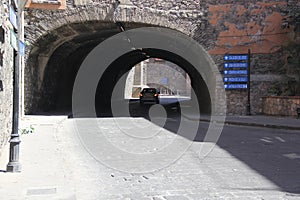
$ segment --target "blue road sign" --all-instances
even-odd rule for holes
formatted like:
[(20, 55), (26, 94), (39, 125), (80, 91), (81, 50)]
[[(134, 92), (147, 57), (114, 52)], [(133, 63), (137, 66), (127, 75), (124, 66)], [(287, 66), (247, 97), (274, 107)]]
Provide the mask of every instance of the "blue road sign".
[(18, 51), (18, 40), (16, 36), (16, 35), (13, 30), (10, 30), (10, 43), (13, 48), (17, 51)]
[(25, 54), (25, 46), (24, 42), (20, 41), (19, 44), (19, 51), (20, 55), (24, 56)]
[(224, 55), (224, 60), (227, 61), (232, 60), (230, 61), (235, 60), (248, 60), (248, 54), (236, 54), (238, 55), (234, 54), (227, 54), (229, 55)]
[(224, 70), (224, 74), (227, 75), (247, 75), (248, 71), (247, 73), (247, 70)]
[(247, 89), (247, 84), (224, 84), (224, 88), (227, 89)]
[(166, 85), (168, 84), (168, 78), (164, 77), (165, 78), (161, 78), (160, 83)]
[(18, 29), (18, 22), (17, 15), (12, 6), (10, 6), (9, 13), (9, 18), (11, 23), (15, 29)]
[(241, 62), (239, 63), (224, 63), (224, 68), (247, 68), (248, 67), (248, 63), (246, 62)]
[(246, 77), (224, 77), (224, 82), (247, 82), (248, 80), (248, 78)]

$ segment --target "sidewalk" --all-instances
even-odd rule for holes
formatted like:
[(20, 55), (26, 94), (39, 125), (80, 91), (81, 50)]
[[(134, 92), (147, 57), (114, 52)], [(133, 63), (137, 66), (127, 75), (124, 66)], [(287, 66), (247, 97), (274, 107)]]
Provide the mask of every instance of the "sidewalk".
[[(257, 127), (262, 127), (279, 129), (294, 130), (300, 130), (300, 117), (298, 120), (296, 117), (282, 116), (278, 116), (256, 115), (245, 116), (231, 115), (227, 115), (225, 120), (225, 124), (228, 125), (252, 126)], [(187, 103), (187, 106), (184, 102), (181, 106), (183, 106), (185, 113), (182, 113), (183, 116), (190, 120), (197, 121), (210, 122), (211, 118), (210, 116), (204, 114), (204, 115), (199, 116), (199, 113), (196, 113)], [(164, 96), (161, 100), (161, 104), (168, 103), (166, 104), (171, 104), (174, 102), (183, 101), (188, 98), (186, 97), (170, 96)], [(221, 122), (223, 121), (218, 121), (218, 116), (216, 116), (216, 122)], [(222, 119), (223, 115), (221, 118)]]
[(18, 200), (29, 199), (33, 200), (48, 199), (75, 199), (71, 196), (75, 193), (72, 190), (71, 174), (66, 168), (60, 141), (56, 136), (58, 124), (66, 117), (52, 117), (34, 116), (29, 118), (27, 117), (20, 122), (20, 129), (27, 128), (31, 125), (35, 129), (33, 133), (25, 134), (20, 136), (21, 141), (20, 146), (20, 153), (21, 173), (5, 173), (7, 162), (8, 164), (9, 152), (9, 144), (3, 148), (0, 158), (0, 200)]
[[(294, 130), (300, 130), (300, 119), (289, 117), (268, 116), (264, 115), (251, 115), (249, 116), (226, 116), (225, 120), (225, 124), (230, 125), (250, 126), (257, 127), (262, 127), (279, 129)], [(198, 114), (194, 114), (191, 112), (182, 115), (188, 119), (196, 121), (199, 120), (199, 121), (208, 122), (211, 120), (209, 115), (203, 115), (199, 116)], [(222, 122), (217, 120), (216, 122)]]
[[(8, 146), (5, 147), (0, 157), (0, 199), (7, 200), (110, 200), (164, 200), (181, 199), (185, 200), (212, 199), (271, 199), (290, 200), (299, 199), (299, 193), (291, 193), (283, 190), (277, 185), (252, 168), (242, 160), (237, 159), (236, 155), (219, 146), (215, 146), (209, 156), (202, 160), (196, 155), (202, 144), (196, 142), (184, 153), (182, 157), (168, 167), (152, 173), (129, 173), (116, 170), (96, 160), (83, 146), (72, 126), (73, 119), (67, 119), (66, 117), (30, 116), (21, 121), (21, 129), (33, 125), (35, 129), (34, 133), (21, 135), (20, 154), (20, 161), (22, 165), (22, 173), (5, 173), (5, 168), (8, 161)], [(237, 147), (244, 157), (254, 159), (252, 163), (261, 163), (271, 156), (272, 162), (296, 163), (299, 154), (287, 141), (298, 141), (298, 134), (284, 135), (277, 136), (274, 132), (274, 136), (268, 135), (260, 137), (266, 138), (272, 137), (280, 139), (280, 144), (274, 144), (273, 151), (267, 151), (272, 145), (260, 144), (258, 138), (246, 140), (250, 147), (249, 152), (243, 152), (246, 146)], [(269, 124), (277, 122), (292, 127), (290, 123), (284, 124), (285, 120), (278, 118), (271, 119), (263, 116), (245, 116), (241, 117), (228, 117), (236, 123), (256, 123), (262, 125), (267, 122)], [(127, 144), (133, 146), (130, 142), (114, 132), (110, 125), (104, 129), (110, 131), (111, 141), (121, 145)], [(289, 154), (291, 160), (286, 161), (285, 157), (274, 155), (274, 150), (283, 148), (288, 152), (296, 152)], [(121, 157), (116, 160), (122, 166), (134, 169), (138, 165)], [(88, 124), (84, 128), (87, 132), (96, 133)], [(104, 155), (109, 159), (114, 159), (114, 155), (109, 153)], [(291, 173), (296, 172), (296, 164), (287, 169), (292, 169)], [(156, 160), (157, 163), (163, 162), (166, 158), (162, 157)], [(258, 155), (259, 143), (263, 154)], [(192, 120), (199, 120), (198, 116), (193, 116)], [(230, 150), (234, 149), (234, 145), (228, 145)], [(293, 122), (297, 125), (298, 120), (294, 118)], [(234, 142), (235, 145), (240, 145), (240, 142)], [(166, 139), (169, 134), (174, 134), (166, 132)], [(282, 165), (279, 171), (283, 170)], [(253, 144), (257, 147), (252, 148)]]

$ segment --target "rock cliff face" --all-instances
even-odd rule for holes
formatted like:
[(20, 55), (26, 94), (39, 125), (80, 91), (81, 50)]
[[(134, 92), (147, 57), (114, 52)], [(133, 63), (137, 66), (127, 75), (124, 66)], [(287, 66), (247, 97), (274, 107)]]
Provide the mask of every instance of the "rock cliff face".
[[(28, 44), (27, 59), (25, 98), (26, 109), (29, 113), (37, 108), (34, 108), (42, 95), (51, 97), (51, 93), (44, 94), (44, 90), (55, 91), (55, 78), (58, 68), (48, 62), (50, 58), (59, 47), (66, 45), (65, 54), (72, 54), (83, 42), (74, 42), (74, 38), (86, 36), (86, 40), (95, 40), (95, 37), (88, 37), (92, 32), (100, 35), (106, 31), (111, 31), (105, 36), (100, 36), (104, 39), (118, 32), (113, 21), (123, 21), (127, 27), (159, 26), (177, 30), (184, 33), (199, 42), (212, 57), (222, 73), (223, 69), (223, 55), (227, 53), (247, 53), (248, 49), (252, 51), (251, 62), (251, 107), (252, 113), (262, 113), (262, 97), (271, 94), (275, 83), (286, 81), (288, 71), (283, 71), (284, 66), (290, 71), (295, 70), (291, 63), (285, 64), (290, 60), (294, 60), (299, 56), (299, 52), (294, 50), (300, 43), (300, 24), (299, 15), (300, 5), (299, 1), (277, 1), (273, 0), (261, 1), (237, 1), (225, 0), (221, 1), (211, 0), (142, 0), (121, 0), (119, 4), (114, 4), (115, 1), (107, 0), (78, 0), (74, 1), (66, 1), (66, 10), (40, 10), (28, 9), (26, 15), (26, 39)], [(228, 114), (246, 114), (247, 94), (245, 90), (229, 90), (227, 96)], [(51, 76), (45, 89), (41, 89), (45, 81), (45, 76)], [(299, 73), (292, 76), (293, 80), (299, 83)]]

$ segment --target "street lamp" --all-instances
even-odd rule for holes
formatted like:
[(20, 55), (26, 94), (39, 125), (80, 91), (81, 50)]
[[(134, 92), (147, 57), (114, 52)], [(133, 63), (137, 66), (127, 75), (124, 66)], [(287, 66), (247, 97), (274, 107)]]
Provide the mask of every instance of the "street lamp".
[(9, 141), (10, 145), (9, 162), (8, 162), (6, 171), (9, 172), (20, 172), (21, 170), (21, 165), (19, 161), (19, 145), (21, 141), (20, 142), (19, 131), (19, 116), (20, 108), (19, 110), (20, 102), (20, 91), (19, 87), (20, 83), (20, 67), (22, 66), (23, 60), (22, 56), (20, 54), (20, 41), (24, 39), (24, 9), (25, 5), (27, 2), (27, 0), (19, 0), (17, 1), (18, 7), (18, 31), (17, 35), (18, 41), (18, 52), (16, 57), (16, 61), (14, 67), (14, 76), (13, 99), (13, 120), (12, 127), (13, 125), (11, 137)]

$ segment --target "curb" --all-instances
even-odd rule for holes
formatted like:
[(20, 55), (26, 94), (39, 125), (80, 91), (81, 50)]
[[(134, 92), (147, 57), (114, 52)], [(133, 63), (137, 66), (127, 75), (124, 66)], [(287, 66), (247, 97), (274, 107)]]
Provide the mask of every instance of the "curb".
[[(269, 124), (265, 124), (250, 122), (245, 122), (231, 121), (227, 121), (225, 120), (224, 124), (227, 125), (237, 125), (242, 126), (257, 127), (266, 128), (277, 129), (294, 130), (300, 130), (300, 126), (298, 127), (294, 126), (282, 125)], [(185, 115), (181, 115), (184, 117), (190, 120), (195, 121), (205, 122), (209, 122), (212, 120), (206, 119), (197, 119), (189, 117)], [(217, 123), (224, 123), (221, 121), (214, 121)], [(300, 121), (299, 122), (300, 124)]]

